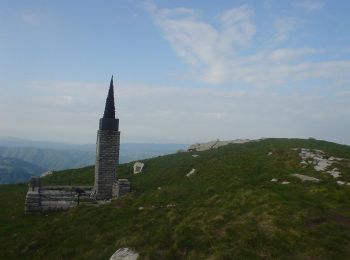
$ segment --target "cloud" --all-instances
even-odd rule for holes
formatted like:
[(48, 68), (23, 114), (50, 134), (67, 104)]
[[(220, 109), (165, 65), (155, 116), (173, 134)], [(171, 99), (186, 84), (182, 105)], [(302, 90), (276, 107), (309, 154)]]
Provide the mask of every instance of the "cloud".
[(282, 18), (278, 18), (274, 21), (274, 25), (275, 33), (272, 40), (275, 43), (282, 43), (286, 41), (291, 33), (296, 30), (297, 27), (302, 24), (301, 20), (294, 17), (284, 17)]
[(314, 0), (299, 0), (295, 2), (294, 1), (293, 5), (299, 8), (301, 8), (308, 12), (317, 11), (323, 8), (325, 4), (324, 1)]
[(280, 85), (312, 79), (323, 79), (336, 84), (343, 84), (350, 83), (350, 75), (347, 71), (350, 65), (350, 60), (333, 60), (313, 61), (308, 57), (320, 52), (312, 47), (304, 47), (284, 48), (280, 46), (286, 42), (302, 23), (300, 19), (291, 17), (283, 18), (277, 18), (274, 22), (274, 31), (272, 40), (267, 40), (268, 44), (262, 44), (256, 41), (257, 29), (254, 21), (255, 13), (251, 7), (244, 5), (227, 10), (219, 16), (216, 24), (204, 21), (199, 10), (184, 8), (159, 8), (151, 1), (146, 2), (146, 8), (153, 18), (156, 24), (160, 29), (164, 38), (168, 41), (175, 52), (182, 60), (190, 66), (194, 78), (205, 83), (218, 84), (223, 83), (248, 84), (256, 86), (267, 86)]
[(36, 26), (40, 25), (43, 19), (43, 14), (37, 11), (31, 10), (25, 10), (21, 12), (20, 11), (19, 16), (20, 20), (24, 23), (31, 26)]
[[(350, 128), (349, 122), (350, 112), (347, 97), (339, 99), (341, 92), (329, 93), (296, 90), (288, 93), (263, 89), (249, 90), (235, 90), (218, 87), (191, 88), (190, 86), (177, 87), (129, 84), (120, 82), (116, 87), (116, 109), (119, 117), (122, 136), (122, 142), (164, 142), (193, 143), (199, 141), (206, 141), (218, 138), (223, 139), (243, 138), (276, 137), (307, 137), (312, 136), (341, 142), (350, 143), (348, 134), (339, 130)], [(102, 116), (109, 83), (67, 82), (44, 82), (36, 81), (35, 87), (27, 83), (28, 88), (26, 97), (16, 97), (17, 102), (13, 102), (14, 98), (1, 94), (0, 99), (0, 116), (5, 124), (0, 124), (0, 130), (1, 134), (24, 136), (35, 139), (43, 139), (60, 141), (94, 143), (99, 119)], [(18, 128), (18, 122), (25, 126), (25, 130)], [(43, 100), (51, 101), (46, 104)]]

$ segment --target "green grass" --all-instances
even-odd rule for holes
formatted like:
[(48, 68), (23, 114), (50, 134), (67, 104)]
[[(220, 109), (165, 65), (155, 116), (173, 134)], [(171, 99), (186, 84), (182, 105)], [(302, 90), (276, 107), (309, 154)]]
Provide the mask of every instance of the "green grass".
[[(350, 158), (350, 147), (322, 141), (293, 139), (268, 139), (257, 142), (225, 146), (216, 150), (202, 152), (182, 153), (145, 160), (144, 174), (132, 175), (132, 163), (119, 166), (119, 178), (130, 178), (134, 192), (109, 204), (98, 207), (83, 205), (66, 212), (43, 215), (24, 216), (23, 211), (26, 185), (5, 185), (0, 187), (0, 259), (108, 259), (119, 247), (130, 247), (141, 253), (142, 259), (346, 259), (350, 253), (350, 187), (339, 186), (326, 174), (314, 171), (312, 167), (300, 168), (298, 154), (290, 148), (299, 147), (320, 149), (333, 156)], [(92, 185), (94, 170), (92, 166), (81, 169), (63, 171), (44, 178), (43, 183), (47, 185)], [(323, 180), (319, 183), (303, 183), (288, 175), (292, 173), (299, 173), (317, 177)], [(290, 185), (283, 185), (270, 182), (272, 177), (291, 181)], [(348, 165), (342, 165), (344, 180), (349, 180), (350, 173)], [(185, 176), (193, 168), (198, 169), (197, 173), (189, 178)], [(165, 207), (169, 204), (175, 204), (175, 207)], [(266, 155), (270, 151), (274, 152), (272, 156)], [(200, 154), (196, 159), (191, 154)]]

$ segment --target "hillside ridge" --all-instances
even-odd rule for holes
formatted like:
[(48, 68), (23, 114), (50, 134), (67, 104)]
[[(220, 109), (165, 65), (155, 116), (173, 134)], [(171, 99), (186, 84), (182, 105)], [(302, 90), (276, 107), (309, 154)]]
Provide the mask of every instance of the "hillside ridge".
[[(30, 258), (71, 259), (108, 259), (118, 248), (131, 248), (140, 254), (140, 259), (225, 259), (229, 258), (250, 259), (262, 258), (293, 259), (308, 259), (312, 258), (333, 259), (342, 259), (349, 255), (350, 231), (350, 186), (337, 184), (337, 178), (326, 172), (336, 166), (341, 174), (340, 180), (346, 183), (350, 182), (350, 168), (347, 162), (350, 158), (350, 147), (324, 141), (296, 139), (266, 139), (256, 142), (250, 142), (242, 144), (230, 144), (213, 150), (178, 153), (150, 159), (142, 160), (145, 165), (143, 172), (134, 176), (132, 169), (133, 163), (119, 165), (120, 178), (130, 179), (133, 186), (133, 193), (99, 207), (82, 205), (67, 212), (26, 217), (23, 216), (23, 199), (27, 189), (25, 185), (4, 185), (0, 191), (0, 220), (7, 228), (0, 231), (0, 252), (8, 259), (26, 257)], [(45, 177), (42, 181), (46, 185), (91, 185), (93, 181), (94, 167), (90, 166), (81, 169), (67, 170)], [(313, 162), (303, 165), (300, 153), (302, 148), (323, 151), (325, 159), (333, 158), (345, 158), (337, 161), (328, 169), (317, 171)], [(319, 182), (303, 181), (290, 174), (298, 174), (318, 178)], [(193, 175), (186, 176), (192, 169), (197, 169)], [(273, 182), (273, 177), (279, 181)]]

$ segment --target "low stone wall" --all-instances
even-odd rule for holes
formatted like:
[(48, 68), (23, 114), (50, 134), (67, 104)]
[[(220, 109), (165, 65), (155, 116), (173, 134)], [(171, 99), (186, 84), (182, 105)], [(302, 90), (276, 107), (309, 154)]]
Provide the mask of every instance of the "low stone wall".
[[(26, 195), (25, 204), (25, 213), (28, 214), (33, 213), (37, 213), (55, 211), (62, 211), (67, 210), (78, 205), (79, 201), (89, 202), (92, 203), (96, 203), (96, 198), (94, 195), (94, 190), (92, 186), (41, 186), (40, 177), (32, 177), (29, 183), (29, 187), (28, 191)], [(131, 187), (130, 182), (126, 179), (120, 179), (113, 185), (113, 197), (119, 197), (124, 195), (131, 191)]]
[(78, 203), (78, 196), (79, 200), (83, 200), (90, 199), (90, 197), (93, 187), (89, 186), (47, 186), (41, 187), (39, 177), (33, 177), (29, 183), (29, 189), (26, 196), (25, 205), (25, 214), (44, 212), (53, 211), (64, 211), (76, 206)]
[(41, 206), (41, 212), (54, 211), (58, 211), (67, 210), (71, 208), (76, 206), (78, 202), (78, 194), (79, 196), (79, 200), (88, 199), (92, 191), (92, 187), (88, 187), (84, 186), (84, 187), (61, 186), (57, 186), (49, 187), (48, 186), (40, 188)]

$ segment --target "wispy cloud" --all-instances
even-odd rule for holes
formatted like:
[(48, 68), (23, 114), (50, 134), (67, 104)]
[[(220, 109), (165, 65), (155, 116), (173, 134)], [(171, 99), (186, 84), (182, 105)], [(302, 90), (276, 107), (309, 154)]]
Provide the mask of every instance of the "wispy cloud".
[[(350, 142), (347, 133), (341, 133), (340, 129), (346, 129), (350, 127), (349, 122), (343, 119), (350, 116), (347, 98), (342, 99), (338, 98), (339, 93), (324, 94), (320, 92), (294, 90), (290, 93), (261, 90), (233, 90), (222, 88), (191, 88), (187, 86), (179, 87), (121, 84), (116, 86), (117, 99), (116, 104), (117, 113), (120, 119), (123, 142), (180, 142), (189, 143), (197, 141), (205, 141), (218, 138), (222, 139), (241, 138), (258, 138), (262, 136), (287, 137), (306, 137), (310, 136), (331, 139), (327, 134), (331, 132), (342, 142)], [(73, 87), (69, 88), (69, 84), (65, 82), (46, 82), (39, 88), (30, 88), (31, 96), (39, 97), (29, 99), (23, 98), (14, 103), (11, 98), (0, 96), (0, 115), (5, 124), (0, 124), (0, 133), (5, 134), (10, 134), (17, 131), (19, 121), (26, 126), (26, 133), (34, 138), (56, 140), (61, 137), (68, 141), (75, 142), (93, 142), (98, 124), (98, 120), (102, 115), (108, 84), (101, 88), (101, 83), (71, 82)], [(86, 90), (85, 85), (92, 86)], [(37, 102), (45, 100), (50, 103)], [(58, 92), (65, 93), (59, 96)], [(258, 124), (259, 130), (255, 129)], [(16, 117), (11, 116), (16, 113)]]
[(308, 12), (317, 11), (323, 8), (325, 4), (325, 2), (324, 1), (316, 0), (299, 0), (295, 2), (294, 1), (293, 5), (299, 8), (301, 8)]
[[(209, 23), (203, 20), (199, 10), (180, 8), (159, 8), (151, 1), (147, 1), (146, 7), (165, 38), (170, 44), (178, 56), (192, 67), (196, 77), (201, 81), (207, 83), (219, 83), (238, 82), (256, 85), (278, 85), (290, 82), (311, 79), (325, 79), (337, 83), (350, 83), (350, 76), (348, 72), (350, 60), (332, 60), (316, 62), (306, 58), (319, 51), (311, 47), (304, 47), (286, 48), (280, 47), (298, 28), (302, 21), (294, 17), (277, 18), (274, 23), (274, 38), (264, 46), (254, 42), (257, 34), (254, 18), (255, 14), (251, 7), (244, 5), (227, 10), (219, 16), (218, 25)], [(255, 49), (250, 47), (254, 44)]]
[(284, 17), (282, 18), (277, 18), (274, 23), (274, 31), (275, 29), (274, 35), (272, 41), (277, 44), (285, 42), (289, 38), (290, 34), (294, 32), (297, 28), (299, 26), (303, 23), (302, 22), (301, 20), (294, 17)]
[(38, 11), (32, 10), (25, 10), (21, 12), (18, 15), (21, 21), (26, 24), (32, 26), (37, 26), (41, 24), (43, 20), (44, 17), (42, 13)]

